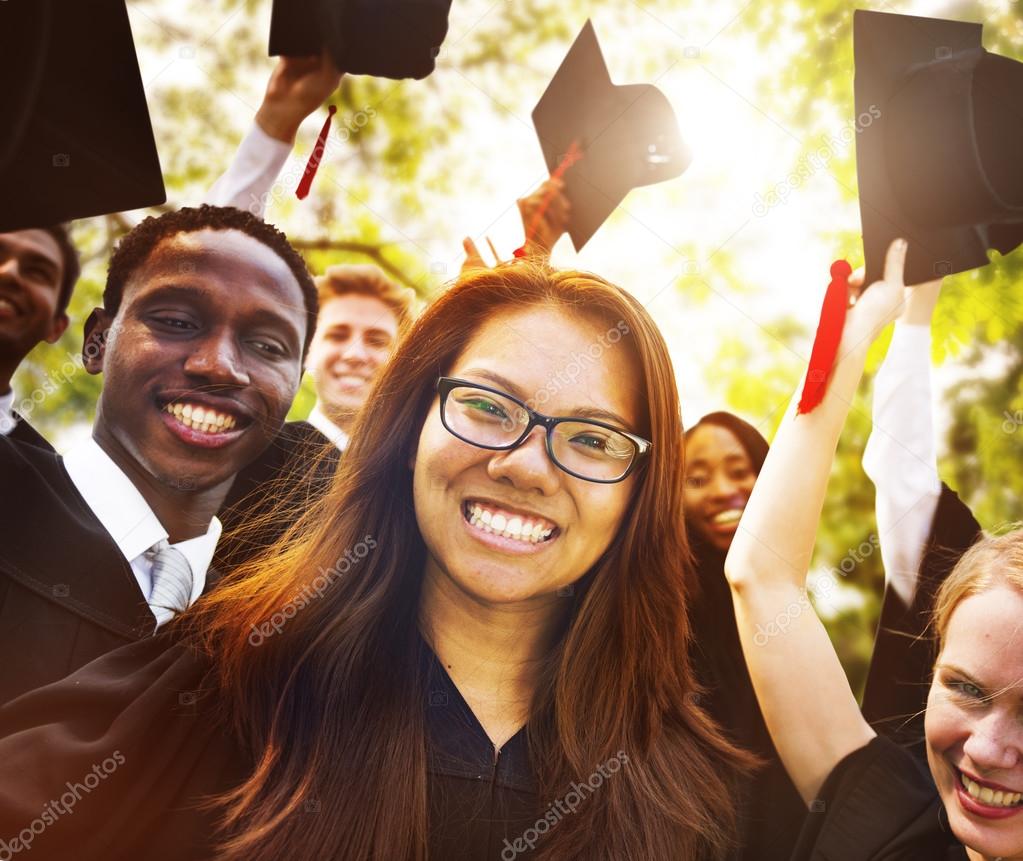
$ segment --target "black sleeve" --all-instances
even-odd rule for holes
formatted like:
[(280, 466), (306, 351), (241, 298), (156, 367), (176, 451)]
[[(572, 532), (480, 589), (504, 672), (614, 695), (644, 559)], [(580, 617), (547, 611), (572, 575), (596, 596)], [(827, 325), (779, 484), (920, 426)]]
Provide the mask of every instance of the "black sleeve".
[(955, 839), (944, 829), (939, 800), (931, 778), (921, 761), (888, 739), (879, 736), (841, 761), (828, 777), (817, 798), (812, 802), (791, 861), (926, 861), (936, 861), (955, 856)]
[(61, 681), (23, 695), (0, 709), (0, 834), (14, 857), (100, 859), (208, 858), (215, 819), (191, 803), (204, 793), (225, 791), (224, 777), (236, 774), (237, 752), (211, 715), (211, 696), (202, 689), (207, 666), (182, 645), (169, 645), (168, 635), (158, 635), (110, 652)]
[(876, 731), (905, 744), (919, 744), (923, 738), (923, 717), (935, 653), (930, 624), (936, 593), (964, 552), (980, 538), (981, 530), (971, 511), (947, 485), (943, 485), (928, 541), (925, 548), (912, 605), (908, 609), (892, 588), (886, 592), (863, 699), (863, 714)]

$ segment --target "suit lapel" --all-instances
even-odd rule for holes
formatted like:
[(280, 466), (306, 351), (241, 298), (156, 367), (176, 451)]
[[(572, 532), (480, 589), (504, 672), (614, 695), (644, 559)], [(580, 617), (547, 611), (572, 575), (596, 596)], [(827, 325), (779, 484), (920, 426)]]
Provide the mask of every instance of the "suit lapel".
[(0, 472), (8, 489), (0, 502), (0, 516), (5, 524), (5, 540), (0, 548), (0, 569), (7, 576), (65, 610), (131, 640), (152, 634), (156, 623), (129, 565), (120, 550), (77, 492), (58, 455), (28, 446), (8, 443), (0, 448)]

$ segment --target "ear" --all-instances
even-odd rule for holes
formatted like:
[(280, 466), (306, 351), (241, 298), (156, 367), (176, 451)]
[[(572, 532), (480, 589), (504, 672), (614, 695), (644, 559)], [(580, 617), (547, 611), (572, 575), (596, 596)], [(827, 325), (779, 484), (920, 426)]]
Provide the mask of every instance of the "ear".
[(46, 342), (52, 344), (59, 340), (65, 331), (69, 323), (69, 319), (66, 313), (61, 313), (54, 318), (49, 331), (45, 338)]
[(84, 330), (84, 339), (82, 351), (83, 363), (88, 373), (95, 375), (102, 372), (106, 345), (113, 320), (112, 316), (104, 308), (94, 308), (85, 323)]

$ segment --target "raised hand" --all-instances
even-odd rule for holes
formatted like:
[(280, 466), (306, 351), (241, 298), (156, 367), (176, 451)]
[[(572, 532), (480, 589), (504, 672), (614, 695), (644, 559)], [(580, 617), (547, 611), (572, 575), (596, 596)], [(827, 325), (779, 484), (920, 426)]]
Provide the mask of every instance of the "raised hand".
[(549, 256), (551, 250), (561, 236), (566, 232), (571, 212), (571, 205), (564, 193), (564, 180), (550, 177), (531, 194), (517, 201), (526, 237), (525, 248), (527, 255)]
[(848, 312), (841, 342), (840, 355), (869, 346), (887, 325), (900, 316), (907, 307), (908, 300), (918, 288), (904, 285), (904, 270), (908, 244), (902, 239), (896, 239), (890, 245), (887, 252), (883, 278), (862, 290), (863, 270), (857, 270), (849, 278), (851, 299), (854, 303)]
[(316, 57), (281, 57), (271, 75), (263, 101), (256, 115), (256, 122), (269, 136), (287, 143), (292, 143), (302, 121), (320, 106), (338, 86), (342, 76), (326, 53)]

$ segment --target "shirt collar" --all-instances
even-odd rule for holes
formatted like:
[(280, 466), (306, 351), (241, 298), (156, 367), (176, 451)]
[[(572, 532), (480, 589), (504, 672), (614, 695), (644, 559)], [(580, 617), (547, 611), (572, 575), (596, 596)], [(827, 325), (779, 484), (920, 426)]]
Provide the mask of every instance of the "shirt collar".
[(349, 435), (328, 418), (320, 408), (319, 402), (314, 407), (307, 420), (312, 425), (332, 442), (341, 452), (345, 451), (351, 441)]
[[(73, 483), (93, 513), (113, 539), (126, 560), (130, 563), (156, 543), (169, 537), (167, 532), (134, 484), (99, 445), (91, 437), (73, 447), (64, 457), (64, 465)], [(173, 545), (186, 556), (194, 574), (205, 573), (212, 559), (222, 528), (219, 518), (213, 517), (205, 534)]]
[(6, 394), (0, 394), (0, 435), (7, 436), (13, 431), (15, 424), (14, 411), (15, 393), (12, 387)]

